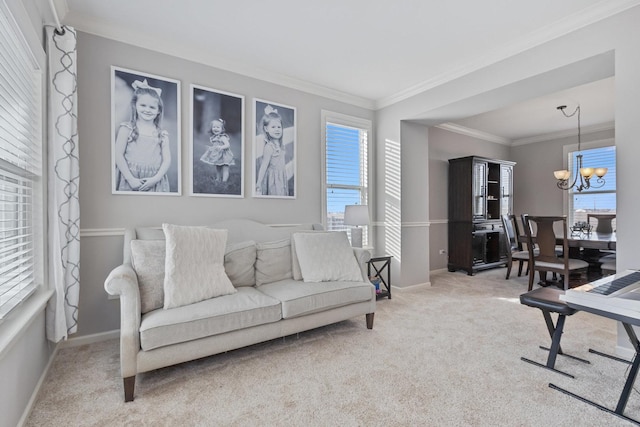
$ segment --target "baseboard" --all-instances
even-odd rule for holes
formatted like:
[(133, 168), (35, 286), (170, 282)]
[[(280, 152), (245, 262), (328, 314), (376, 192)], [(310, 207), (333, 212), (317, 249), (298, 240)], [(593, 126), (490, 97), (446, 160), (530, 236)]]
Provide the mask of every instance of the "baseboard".
[(120, 334), (120, 330), (114, 330), (96, 334), (86, 335), (74, 338), (69, 339), (60, 343), (59, 346), (61, 348), (70, 348), (105, 341), (111, 339), (119, 338)]
[(448, 272), (450, 271), (445, 267), (445, 268), (438, 269), (432, 270), (430, 272), (431, 275), (443, 273)]
[(431, 282), (424, 282), (426, 283), (421, 283), (400, 287), (391, 285), (394, 292), (398, 291), (400, 292), (410, 290), (414, 290), (418, 288), (427, 287), (431, 287)]

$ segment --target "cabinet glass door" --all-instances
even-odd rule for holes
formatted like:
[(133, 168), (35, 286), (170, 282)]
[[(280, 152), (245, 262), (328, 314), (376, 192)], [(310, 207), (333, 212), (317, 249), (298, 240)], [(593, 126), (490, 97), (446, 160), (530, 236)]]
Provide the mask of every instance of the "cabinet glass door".
[(501, 165), (500, 183), (501, 189), (501, 215), (509, 214), (512, 213), (513, 199), (513, 170), (512, 166), (506, 165)]
[(474, 162), (473, 171), (473, 219), (486, 219), (486, 192), (487, 170), (487, 164), (484, 162)]

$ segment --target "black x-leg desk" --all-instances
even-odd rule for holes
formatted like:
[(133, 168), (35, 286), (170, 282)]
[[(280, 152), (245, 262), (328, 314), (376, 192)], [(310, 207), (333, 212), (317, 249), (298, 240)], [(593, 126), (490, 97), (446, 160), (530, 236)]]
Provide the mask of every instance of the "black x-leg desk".
[[(635, 354), (622, 391), (615, 410), (606, 407), (575, 394), (567, 390), (550, 383), (549, 387), (555, 389), (604, 411), (610, 413), (635, 424), (640, 426), (640, 421), (625, 416), (624, 413), (628, 400), (640, 368), (640, 343), (636, 334), (632, 326), (640, 326), (640, 319), (630, 317), (598, 309), (569, 302), (566, 302), (571, 308), (591, 313), (612, 319), (621, 322), (635, 351)], [(612, 356), (611, 359), (622, 360)], [(594, 354), (599, 352), (592, 351)]]

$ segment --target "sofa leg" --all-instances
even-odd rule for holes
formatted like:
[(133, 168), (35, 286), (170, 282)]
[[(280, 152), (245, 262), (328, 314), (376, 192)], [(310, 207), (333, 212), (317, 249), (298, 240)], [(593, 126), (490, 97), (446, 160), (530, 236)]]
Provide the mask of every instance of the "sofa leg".
[(135, 376), (133, 376), (124, 378), (123, 377), (125, 402), (129, 402), (134, 400), (134, 398)]
[(374, 316), (375, 313), (367, 313), (366, 316), (366, 321), (367, 329), (371, 329), (373, 328)]

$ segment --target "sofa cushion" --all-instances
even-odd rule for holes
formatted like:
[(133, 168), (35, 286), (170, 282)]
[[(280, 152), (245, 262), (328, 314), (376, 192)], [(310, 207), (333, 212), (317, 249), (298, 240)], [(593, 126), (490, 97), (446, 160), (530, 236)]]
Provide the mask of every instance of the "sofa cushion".
[(163, 307), (164, 301), (164, 292), (163, 287), (165, 272), (165, 240), (131, 240), (131, 262), (138, 278), (141, 306), (141, 313), (145, 313)]
[(270, 242), (256, 243), (256, 262), (255, 266), (256, 272), (256, 285), (261, 286), (261, 285), (285, 279), (292, 278), (291, 240), (289, 238)]
[(330, 232), (328, 233), (294, 233), (295, 248), (304, 282), (338, 281), (361, 281), (363, 276), (345, 232)]
[(244, 286), (253, 286), (255, 282), (256, 243), (253, 240), (244, 242), (227, 245), (224, 257), (224, 267), (227, 275), (235, 287)]
[(288, 279), (264, 285), (259, 288), (261, 292), (282, 302), (282, 317), (286, 319), (305, 315), (359, 302), (369, 301), (375, 297), (375, 287), (370, 283), (361, 281), (355, 282), (343, 281), (321, 282), (301, 282)]
[(225, 272), (223, 265), (227, 234), (227, 230), (218, 230), (205, 227), (180, 226), (168, 224), (163, 224), (166, 241), (166, 249), (164, 291), (164, 308), (168, 309), (187, 305), (215, 297), (235, 293), (235, 289)]
[(236, 293), (206, 300), (186, 306), (179, 307), (166, 310), (156, 310), (143, 315), (140, 328), (141, 348), (146, 351), (169, 345), (268, 323), (276, 322), (281, 319), (281, 305), (279, 301), (260, 292), (252, 287), (239, 287)]

